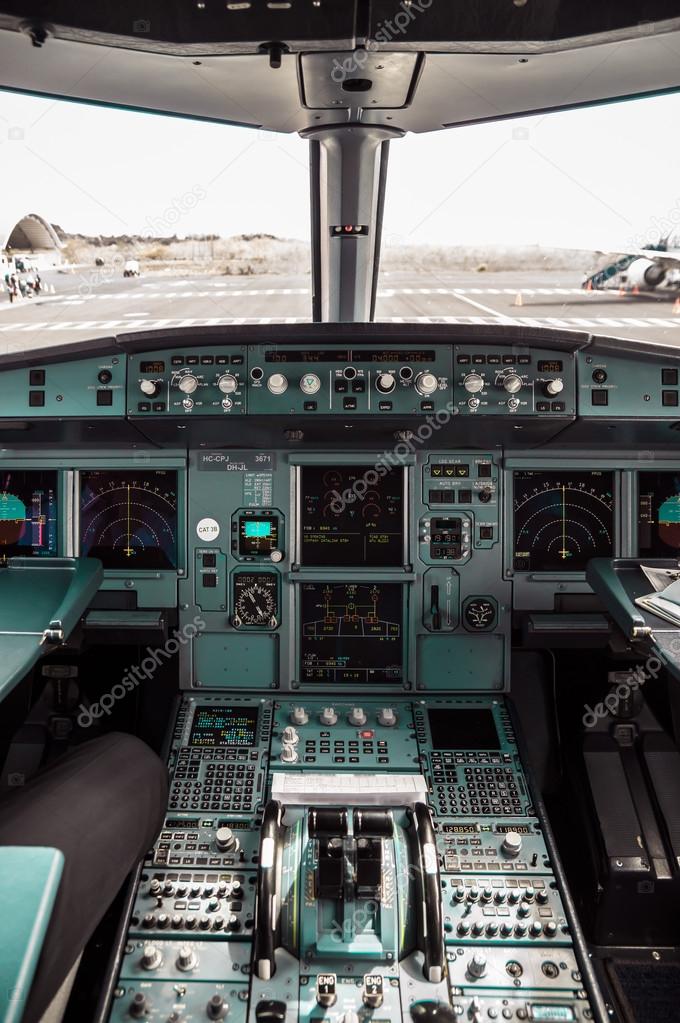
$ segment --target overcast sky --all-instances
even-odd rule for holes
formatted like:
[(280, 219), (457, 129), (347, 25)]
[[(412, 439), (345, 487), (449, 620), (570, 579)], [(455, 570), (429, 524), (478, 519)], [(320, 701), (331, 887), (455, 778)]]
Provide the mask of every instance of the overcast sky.
[[(680, 220), (680, 135), (676, 129), (680, 112), (680, 96), (670, 96), (404, 138), (392, 144), (385, 221), (385, 240), (437, 244), (534, 244), (613, 248), (652, 240), (660, 220)], [(309, 237), (307, 143), (298, 138), (154, 115), (97, 108), (0, 92), (0, 182), (3, 211), (39, 212), (68, 231), (95, 234), (148, 233), (161, 234), (269, 232), (283, 237)]]

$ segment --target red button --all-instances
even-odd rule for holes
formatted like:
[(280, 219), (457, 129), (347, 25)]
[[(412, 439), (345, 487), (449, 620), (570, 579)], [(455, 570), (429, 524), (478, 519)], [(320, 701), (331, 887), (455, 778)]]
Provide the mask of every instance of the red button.
[(364, 730), (359, 733), (360, 738), (365, 739), (370, 739), (374, 738), (374, 731), (370, 730)]

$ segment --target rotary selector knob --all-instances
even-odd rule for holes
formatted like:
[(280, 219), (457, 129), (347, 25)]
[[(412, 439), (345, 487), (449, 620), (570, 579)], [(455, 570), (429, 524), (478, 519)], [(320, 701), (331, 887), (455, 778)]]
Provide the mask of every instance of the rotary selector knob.
[(501, 846), (501, 850), (505, 855), (513, 858), (519, 855), (522, 848), (522, 839), (518, 832), (512, 831), (508, 831), (506, 834)]
[(306, 710), (303, 706), (298, 707), (294, 707), (290, 715), (290, 720), (294, 725), (301, 726), (307, 724), (309, 720), (309, 716)]
[(146, 970), (154, 970), (158, 968), (162, 961), (162, 955), (159, 949), (153, 945), (144, 946), (141, 962), (142, 967)]
[(209, 1000), (206, 1007), (206, 1015), (209, 1020), (221, 1020), (225, 1018), (229, 1011), (229, 1004), (218, 994), (214, 994)]
[(198, 388), (198, 379), (194, 374), (188, 373), (180, 376), (178, 383), (179, 390), (188, 395), (193, 393)]
[(476, 952), (472, 957), (468, 964), (467, 970), (470, 977), (476, 979), (483, 977), (486, 974), (487, 962), (486, 956), (481, 953)]
[(483, 378), (480, 374), (472, 372), (468, 374), (464, 379), (463, 384), (465, 389), (471, 394), (476, 394), (483, 390), (485, 383)]
[(385, 707), (386, 708), (381, 708), (378, 714), (378, 722), (381, 726), (388, 727), (392, 727), (396, 725), (397, 721), (397, 717), (393, 708)]
[(307, 395), (312, 395), (317, 393), (321, 387), (321, 381), (318, 375), (312, 373), (308, 373), (301, 378), (300, 387), (303, 393)]
[(320, 715), (320, 724), (327, 726), (333, 726), (337, 723), (338, 715), (333, 707), (324, 707)]
[(298, 762), (298, 753), (294, 746), (288, 745), (283, 745), (282, 748), (280, 758), (282, 762), (292, 764)]
[(225, 826), (218, 828), (215, 834), (215, 844), (218, 850), (222, 852), (226, 852), (235, 851), (238, 847), (238, 841), (231, 828)]
[(156, 396), (159, 392), (159, 387), (156, 381), (148, 379), (144, 379), (140, 381), (140, 389), (145, 396), (152, 397)]
[(128, 1011), (130, 1016), (135, 1019), (143, 1019), (148, 1016), (151, 1008), (151, 1004), (147, 998), (143, 993), (139, 992), (134, 997), (129, 1007)]
[(359, 707), (353, 707), (348, 716), (349, 724), (353, 726), (363, 726), (366, 722), (367, 718), (363, 708)]
[(438, 388), (438, 378), (432, 373), (426, 372), (418, 375), (415, 382), (415, 389), (420, 395), (427, 396), (433, 394)]
[(395, 376), (391, 373), (381, 373), (377, 376), (376, 383), (376, 389), (383, 394), (388, 394), (392, 392), (396, 385)]
[(230, 394), (235, 392), (238, 387), (238, 380), (232, 373), (225, 373), (220, 376), (217, 383), (219, 390), (225, 394)]
[(561, 393), (564, 388), (564, 381), (560, 378), (556, 378), (548, 381), (545, 385), (545, 393), (549, 396), (555, 396)]
[(272, 394), (279, 395), (284, 394), (288, 387), (288, 380), (282, 373), (274, 373), (267, 379), (267, 387)]
[(292, 726), (287, 726), (283, 729), (282, 736), (282, 742), (287, 745), (296, 745), (299, 741), (299, 736), (297, 730)]
[(177, 957), (176, 965), (179, 970), (188, 971), (195, 969), (198, 964), (198, 959), (193, 950), (190, 946), (184, 945), (180, 947)]
[(515, 394), (519, 392), (523, 385), (521, 377), (515, 373), (511, 373), (506, 375), (503, 381), (503, 386), (508, 393)]

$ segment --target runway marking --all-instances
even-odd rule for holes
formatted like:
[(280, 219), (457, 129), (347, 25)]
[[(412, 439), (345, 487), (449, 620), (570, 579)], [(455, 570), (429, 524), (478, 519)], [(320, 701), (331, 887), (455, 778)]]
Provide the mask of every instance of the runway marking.
[(514, 318), (508, 315), (503, 314), (494, 309), (468, 297), (459, 291), (454, 291), (455, 297), (460, 301), (470, 304), (472, 306), (497, 317), (503, 322), (514, 322)]
[[(195, 326), (259, 324), (293, 324), (310, 322), (309, 316), (293, 317), (224, 317), (108, 319), (104, 320), (23, 322), (0, 325), (0, 332), (47, 330), (51, 332), (68, 332), (88, 330), (113, 330), (117, 328), (154, 329)], [(487, 316), (464, 316), (438, 315), (399, 317), (380, 317), (378, 322), (389, 323), (428, 323), (472, 325), (507, 325), (511, 324), (542, 327), (584, 328), (613, 327), (636, 327), (645, 329), (680, 328), (680, 318), (668, 318), (648, 319), (621, 317), (615, 319), (608, 317), (515, 317), (494, 313)]]

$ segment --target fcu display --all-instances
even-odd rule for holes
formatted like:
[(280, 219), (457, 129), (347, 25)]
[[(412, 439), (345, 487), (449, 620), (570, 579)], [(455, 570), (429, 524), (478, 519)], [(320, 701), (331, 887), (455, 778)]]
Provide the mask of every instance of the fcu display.
[(57, 473), (53, 471), (26, 471), (0, 470), (0, 564), (4, 564), (12, 556), (57, 556)]
[(130, 473), (123, 471), (88, 471), (80, 472), (81, 492), (80, 515), (80, 555), (99, 558), (106, 569), (139, 570), (177, 569), (177, 472), (170, 470), (152, 470)]
[(613, 479), (612, 472), (584, 471), (553, 472), (549, 471), (514, 471), (513, 476), (514, 539), (513, 568), (518, 571), (584, 571), (588, 561), (595, 557), (611, 557), (613, 553), (614, 523)]
[(383, 476), (373, 465), (354, 466), (304, 466), (301, 471), (301, 563), (308, 566), (399, 566), (404, 564), (404, 469), (385, 471)]
[(398, 583), (368, 584), (340, 584), (304, 583), (300, 586), (300, 644), (301, 682), (357, 683), (398, 682), (403, 681), (404, 651), (403, 607), (403, 586)]
[(639, 474), (638, 529), (638, 548), (640, 557), (677, 557), (680, 546), (680, 472), (645, 472)]

